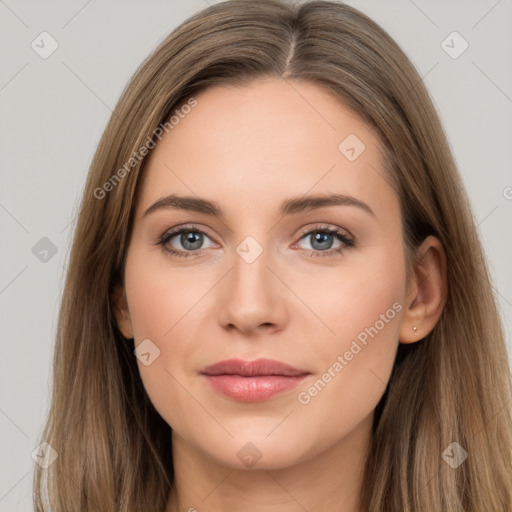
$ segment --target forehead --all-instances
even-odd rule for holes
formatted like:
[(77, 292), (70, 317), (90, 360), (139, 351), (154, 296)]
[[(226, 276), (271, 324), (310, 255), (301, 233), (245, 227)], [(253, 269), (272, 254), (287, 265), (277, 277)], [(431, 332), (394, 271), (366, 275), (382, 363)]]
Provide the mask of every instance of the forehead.
[(252, 206), (273, 208), (286, 197), (308, 194), (348, 193), (374, 205), (376, 209), (397, 207), (397, 198), (385, 178), (380, 149), (380, 141), (371, 127), (332, 94), (316, 85), (280, 79), (267, 79), (255, 81), (243, 86), (224, 85), (207, 88), (195, 96), (196, 103), (193, 108), (181, 109), (176, 107), (172, 128), (149, 154), (141, 179), (139, 211), (164, 195), (172, 193), (207, 197), (225, 203), (226, 212), (232, 205), (234, 214), (242, 208)]

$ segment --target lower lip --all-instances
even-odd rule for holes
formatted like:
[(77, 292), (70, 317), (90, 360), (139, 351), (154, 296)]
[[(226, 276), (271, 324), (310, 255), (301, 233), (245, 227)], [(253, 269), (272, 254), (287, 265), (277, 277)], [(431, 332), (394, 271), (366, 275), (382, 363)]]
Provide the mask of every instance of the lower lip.
[(204, 375), (212, 387), (219, 392), (230, 398), (243, 402), (255, 402), (267, 400), (276, 395), (292, 389), (299, 385), (307, 375), (293, 376), (277, 376), (273, 375), (267, 376), (263, 376), (243, 377), (239, 375)]

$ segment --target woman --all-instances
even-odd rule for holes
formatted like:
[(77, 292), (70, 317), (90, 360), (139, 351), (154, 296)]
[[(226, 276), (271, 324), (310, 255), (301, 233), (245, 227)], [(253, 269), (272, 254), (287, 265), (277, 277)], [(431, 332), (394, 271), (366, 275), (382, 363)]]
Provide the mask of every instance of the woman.
[(54, 511), (300, 510), (353, 511), (502, 511), (512, 509), (512, 452), (511, 383), (504, 338), (482, 250), (466, 195), (435, 109), (417, 72), (395, 42), (376, 24), (354, 8), (335, 2), (314, 1), (295, 6), (278, 0), (236, 0), (213, 5), (181, 24), (141, 66), (124, 92), (102, 137), (89, 173), (73, 243), (56, 344), (52, 405), (43, 437), (58, 457), (46, 468), (35, 468), (35, 510), (42, 510), (48, 498)]

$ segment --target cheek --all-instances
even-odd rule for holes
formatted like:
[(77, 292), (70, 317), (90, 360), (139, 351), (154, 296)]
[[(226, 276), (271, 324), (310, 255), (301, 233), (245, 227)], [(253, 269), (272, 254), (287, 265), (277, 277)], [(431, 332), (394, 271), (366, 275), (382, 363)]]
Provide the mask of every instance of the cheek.
[(357, 339), (362, 343), (372, 341), (372, 350), (366, 351), (368, 355), (373, 354), (377, 357), (384, 351), (398, 343), (399, 324), (406, 283), (404, 255), (397, 235), (395, 244), (376, 244), (369, 250), (347, 257), (347, 262), (329, 270), (321, 269), (316, 276), (296, 277), (294, 290), (298, 296), (303, 297), (311, 313), (307, 315), (311, 327), (316, 323), (317, 338), (315, 347), (323, 357), (324, 363), (332, 362), (332, 356), (349, 349), (352, 340)]
[(196, 304), (207, 291), (207, 276), (203, 279), (179, 268), (173, 269), (162, 263), (161, 256), (154, 257), (134, 248), (128, 256), (126, 264), (126, 290), (135, 338), (136, 342), (146, 338), (164, 341), (174, 333), (183, 321), (187, 322), (189, 313), (196, 309)]
[(325, 443), (340, 435), (340, 430), (349, 431), (373, 411), (385, 391), (392, 369), (398, 346), (400, 322), (402, 314), (405, 284), (405, 267), (402, 253), (391, 248), (377, 249), (372, 257), (367, 259), (366, 263), (347, 269), (346, 275), (341, 271), (332, 274), (321, 287), (310, 289), (310, 302), (328, 328), (322, 329), (327, 335), (319, 336), (315, 347), (318, 378), (299, 391), (297, 401), (305, 410), (304, 418), (315, 418), (315, 422), (322, 421), (330, 434), (326, 433)]
[(159, 263), (135, 247), (128, 254), (126, 265), (126, 289), (135, 342), (135, 348), (147, 339), (151, 340), (150, 349), (150, 364), (144, 364), (139, 358), (137, 363), (144, 386), (155, 408), (173, 429), (182, 429), (183, 412), (189, 410), (191, 406), (190, 397), (184, 389), (188, 388), (187, 380), (195, 370), (191, 362), (195, 345), (189, 341), (197, 337), (194, 331), (199, 329), (205, 314), (202, 298), (214, 284), (215, 280), (195, 275), (178, 268), (172, 269), (162, 264), (161, 257)]

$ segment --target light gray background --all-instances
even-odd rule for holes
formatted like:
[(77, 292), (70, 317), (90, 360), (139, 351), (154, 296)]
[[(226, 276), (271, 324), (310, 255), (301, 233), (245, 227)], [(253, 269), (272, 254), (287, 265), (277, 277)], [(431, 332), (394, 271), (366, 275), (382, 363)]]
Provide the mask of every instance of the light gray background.
[[(37, 445), (49, 403), (51, 361), (58, 310), (76, 210), (91, 159), (107, 120), (124, 86), (139, 64), (173, 28), (190, 15), (208, 5), (206, 1), (54, 1), (48, 2), (0, 0), (0, 109), (2, 150), (0, 201), (0, 217), (2, 240), (0, 286), (1, 342), (0, 371), (0, 512), (31, 511), (33, 461), (30, 455)], [(511, 353), (512, 311), (512, 279), (511, 260), (512, 180), (512, 4), (511, 0), (433, 1), (420, 0), (364, 1), (347, 2), (366, 12), (397, 40), (423, 76), (439, 111), (474, 210), (475, 219), (487, 253)], [(30, 45), (45, 30), (60, 44), (48, 59), (42, 59)], [(440, 45), (455, 30), (469, 43), (469, 48), (455, 60)], [(32, 248), (42, 237), (50, 238), (58, 252), (44, 264), (32, 253)]]

